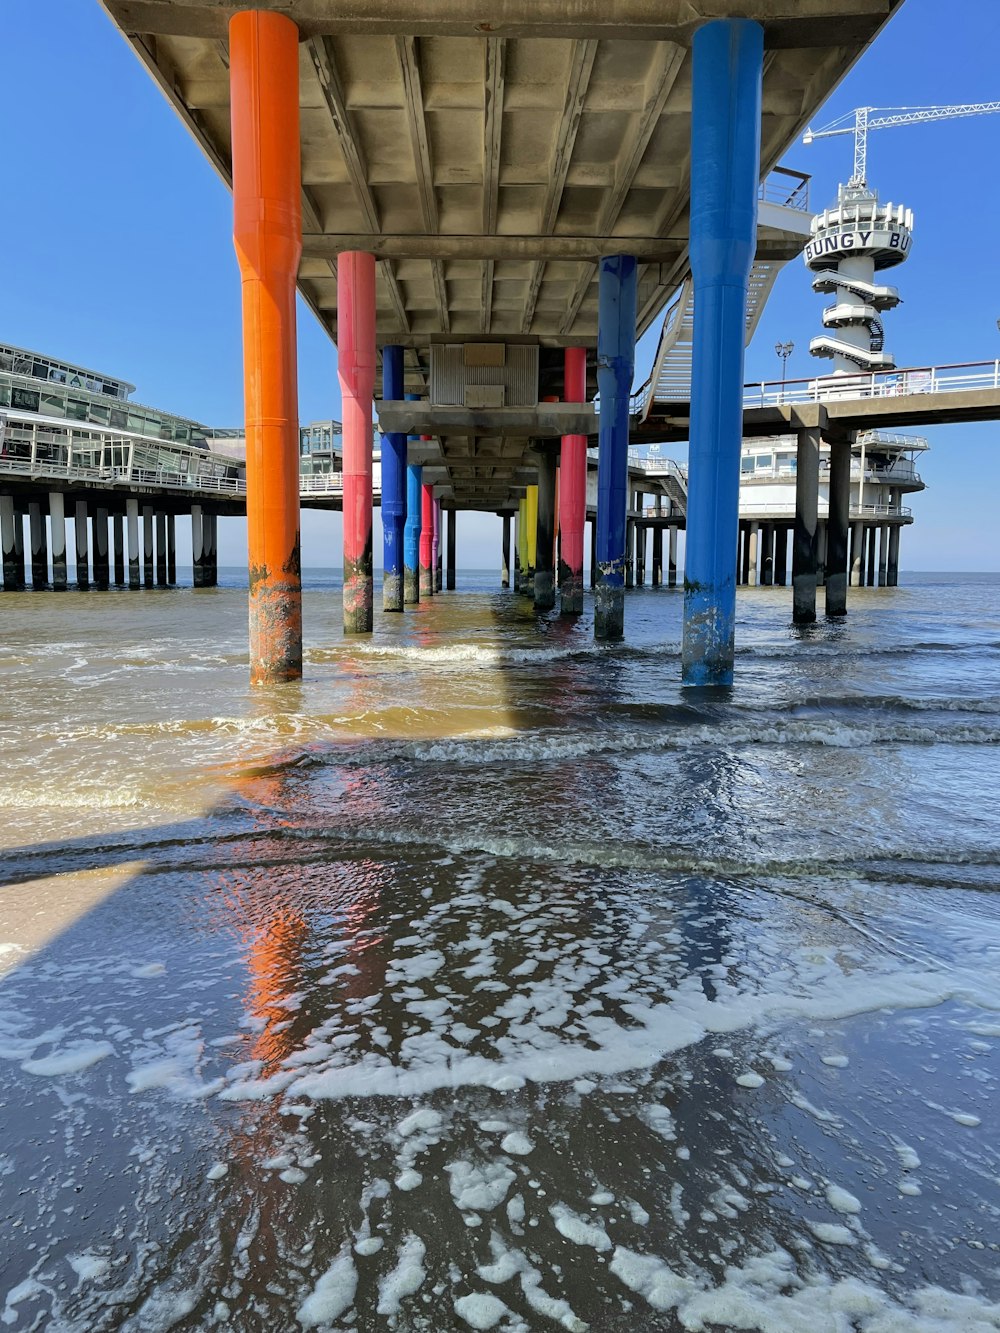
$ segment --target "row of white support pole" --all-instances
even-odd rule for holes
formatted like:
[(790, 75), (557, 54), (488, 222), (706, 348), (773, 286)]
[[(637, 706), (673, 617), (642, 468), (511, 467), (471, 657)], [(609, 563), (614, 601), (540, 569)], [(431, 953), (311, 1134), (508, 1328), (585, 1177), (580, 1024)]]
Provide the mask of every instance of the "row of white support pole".
[[(174, 585), (176, 581), (176, 517), (128, 497), (124, 514), (111, 514), (105, 506), (91, 510), (86, 499), (75, 500), (71, 511), (77, 588), (123, 586), (126, 582), (126, 545), (127, 541), (127, 585), (132, 588)], [(47, 524), (45, 500), (27, 501), (31, 579), (32, 589), (66, 590), (68, 583), (65, 495), (54, 490), (47, 495)], [(2, 587), (9, 592), (26, 588), (24, 518), (10, 494), (0, 494), (0, 539), (3, 554)], [(214, 586), (217, 581), (217, 515), (203, 513), (201, 506), (192, 506), (192, 543), (196, 586)], [(142, 547), (140, 552), (140, 512), (142, 519)], [(109, 546), (109, 519), (111, 523), (111, 541)]]

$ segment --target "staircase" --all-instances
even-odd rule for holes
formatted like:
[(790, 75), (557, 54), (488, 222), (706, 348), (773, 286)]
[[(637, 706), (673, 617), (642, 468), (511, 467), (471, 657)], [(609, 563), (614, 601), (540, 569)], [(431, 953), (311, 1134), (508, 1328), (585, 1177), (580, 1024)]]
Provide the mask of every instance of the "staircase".
[[(640, 419), (644, 421), (654, 402), (686, 402), (690, 400), (693, 353), (694, 315), (694, 299), (693, 280), (689, 274), (667, 308), (657, 350), (644, 401), (640, 409)], [(745, 342), (749, 344), (778, 273), (786, 261), (763, 260), (754, 262), (750, 274), (747, 303)]]

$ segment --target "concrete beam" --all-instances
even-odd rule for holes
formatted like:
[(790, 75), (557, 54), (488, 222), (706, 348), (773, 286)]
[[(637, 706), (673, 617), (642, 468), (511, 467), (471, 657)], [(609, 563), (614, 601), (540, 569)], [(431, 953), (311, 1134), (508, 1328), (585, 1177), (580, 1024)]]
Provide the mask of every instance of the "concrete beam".
[[(517, 407), (478, 410), (457, 406), (437, 406), (426, 403), (383, 402), (379, 406), (379, 424), (381, 430), (414, 434), (470, 436), (474, 435), (552, 438), (568, 434), (591, 434), (597, 431), (597, 414), (593, 408), (575, 404), (541, 404), (537, 408)], [(419, 461), (411, 454), (412, 444), (408, 450), (408, 461)]]
[[(334, 6), (323, 0), (256, 0), (255, 8), (293, 15), (304, 37), (345, 34), (392, 35), (402, 31), (418, 36), (483, 36), (610, 39), (679, 40), (688, 45), (696, 28), (705, 20), (719, 16), (752, 18), (764, 23), (768, 47), (792, 48), (871, 38), (873, 27), (890, 14), (899, 0), (744, 0), (720, 5), (703, 1), (695, 7), (689, 0), (619, 0), (612, 6), (604, 0), (577, 0), (570, 6), (563, 0), (499, 0), (490, 7), (488, 23), (481, 4), (465, 0), (435, 0), (434, 5), (415, 9), (411, 0), (341, 0)], [(226, 39), (229, 17), (242, 6), (227, 0), (102, 0), (105, 10), (127, 33)]]
[[(598, 47), (597, 42), (592, 40), (577, 40), (574, 45), (566, 94), (549, 168), (549, 182), (542, 209), (540, 233), (550, 236), (554, 229), (568, 174)], [(538, 260), (532, 273), (522, 316), (522, 330), (526, 332), (531, 327), (544, 270), (544, 261)]]
[(566, 235), (550, 236), (523, 234), (505, 235), (406, 233), (381, 233), (376, 230), (370, 233), (304, 233), (303, 238), (303, 258), (329, 260), (346, 251), (363, 250), (382, 258), (401, 259), (504, 260), (566, 260), (593, 261), (628, 250), (647, 261), (674, 262), (686, 244), (681, 238), (613, 235)]

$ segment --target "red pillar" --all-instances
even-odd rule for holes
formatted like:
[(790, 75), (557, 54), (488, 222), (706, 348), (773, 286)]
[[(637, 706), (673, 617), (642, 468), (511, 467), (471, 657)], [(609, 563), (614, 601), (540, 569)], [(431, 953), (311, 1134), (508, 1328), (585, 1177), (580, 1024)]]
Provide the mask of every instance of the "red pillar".
[(433, 533), (435, 506), (433, 485), (421, 484), (421, 517), (419, 590), (421, 598), (432, 596), (435, 590), (434, 583)]
[(343, 595), (345, 633), (370, 633), (373, 628), (372, 512), (372, 472), (373, 398), (376, 354), (375, 329), (375, 256), (360, 252), (344, 252), (338, 258), (338, 374), (342, 391), (343, 451), (344, 580)]
[(293, 21), (278, 13), (243, 11), (229, 21), (234, 221), (234, 242), (242, 278), (249, 580), (250, 675), (253, 683), (289, 680), (302, 675), (301, 583), (299, 537), (299, 469), (295, 305), (295, 283), (301, 249), (301, 204), (298, 68), (298, 31)]
[[(564, 615), (580, 615), (583, 609), (583, 564), (587, 474), (587, 437), (583, 435), (565, 435), (561, 442), (559, 500), (559, 529), (561, 541), (561, 558), (559, 575), (560, 609)], [(586, 348), (566, 348), (564, 358), (564, 401), (582, 403), (586, 402)]]

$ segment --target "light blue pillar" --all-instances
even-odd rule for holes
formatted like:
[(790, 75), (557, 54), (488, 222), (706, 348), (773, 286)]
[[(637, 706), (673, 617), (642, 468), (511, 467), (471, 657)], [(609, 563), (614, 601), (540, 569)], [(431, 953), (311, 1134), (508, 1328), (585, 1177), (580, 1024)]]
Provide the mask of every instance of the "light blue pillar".
[(757, 189), (759, 180), (763, 30), (755, 21), (728, 19), (705, 24), (694, 35), (693, 60), (690, 256), (694, 283), (694, 326), (682, 664), (684, 685), (732, 684), (733, 672), (743, 368), (748, 277), (756, 246)]
[(633, 256), (621, 255), (600, 259), (599, 286), (597, 372), (600, 400), (597, 519), (597, 550), (598, 572), (595, 594), (595, 639), (616, 640), (623, 638), (624, 620), (625, 554), (628, 475), (629, 400), (634, 368), (636, 309), (637, 263)]
[[(404, 531), (404, 600), (407, 605), (419, 603), (419, 551), (421, 531), (421, 505), (422, 465), (408, 465), (406, 469), (406, 515)], [(420, 395), (413, 393), (405, 394), (406, 400), (417, 401)], [(415, 439), (419, 437), (412, 436), (407, 439)]]
[[(383, 612), (404, 611), (404, 527), (407, 511), (406, 498), (406, 435), (394, 432), (381, 436), (381, 511), (383, 530)], [(382, 397), (384, 401), (401, 399), (403, 395), (403, 347), (395, 345), (383, 347)]]

